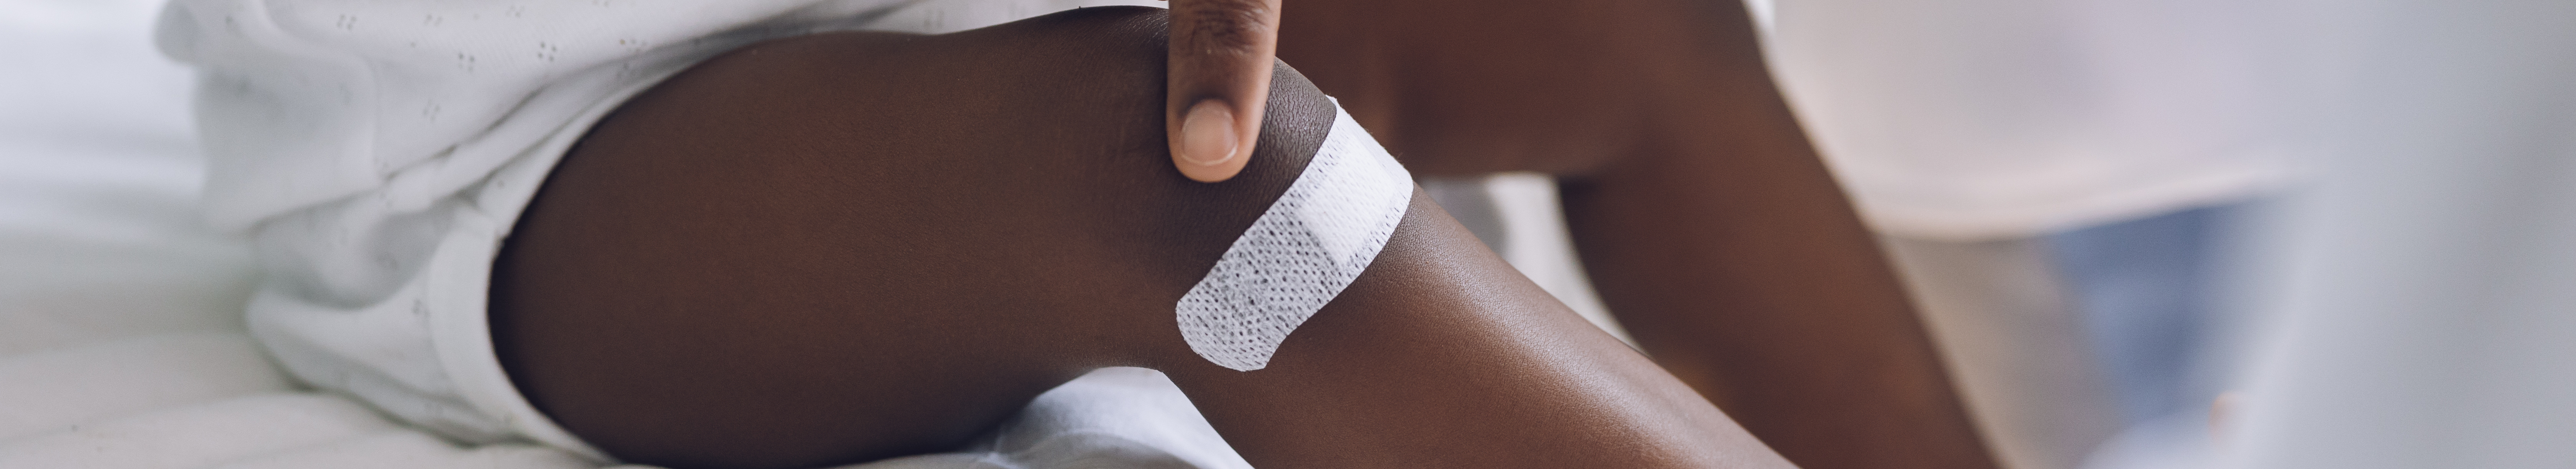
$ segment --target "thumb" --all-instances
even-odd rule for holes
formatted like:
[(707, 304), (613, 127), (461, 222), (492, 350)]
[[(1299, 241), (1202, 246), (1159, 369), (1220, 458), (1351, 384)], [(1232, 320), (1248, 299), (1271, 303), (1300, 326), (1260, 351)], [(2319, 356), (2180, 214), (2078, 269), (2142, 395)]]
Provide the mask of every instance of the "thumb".
[(1230, 179), (1245, 166), (1257, 142), (1266, 105), (1276, 47), (1280, 0), (1170, 0), (1169, 60), (1166, 126), (1173, 162), (1183, 175), (1197, 181), (1216, 182)]

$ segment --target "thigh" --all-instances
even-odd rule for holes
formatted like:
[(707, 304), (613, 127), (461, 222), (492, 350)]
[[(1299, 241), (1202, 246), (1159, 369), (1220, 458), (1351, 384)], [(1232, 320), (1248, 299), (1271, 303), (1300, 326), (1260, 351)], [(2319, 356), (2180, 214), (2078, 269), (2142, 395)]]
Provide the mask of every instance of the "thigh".
[(1147, 364), (1179, 350), (1170, 307), (1294, 177), (1332, 122), (1330, 102), (1283, 66), (1262, 143), (1244, 176), (1219, 185), (1186, 181), (1169, 165), (1161, 129), (1163, 31), (1159, 13), (1138, 9), (1087, 9), (953, 35), (826, 34), (753, 45), (702, 64), (623, 104), (566, 156), (525, 214), (497, 265), (491, 321), (505, 366), (530, 400), (570, 431), (623, 460), (680, 467), (782, 467), (840, 463), (953, 448), (1014, 412), (1034, 395), (1098, 366)]
[(1499, 260), (1427, 199), (1417, 196), (1378, 258), (1345, 290), (1286, 339), (1267, 368), (1246, 372), (1216, 366), (1188, 351), (1174, 320), (1174, 304), (1302, 170), (1332, 124), (1333, 105), (1289, 67), (1278, 67), (1262, 138), (1242, 176), (1222, 183), (1192, 183), (1171, 168), (1162, 131), (1164, 25), (1154, 9), (1085, 9), (945, 36), (825, 35), (753, 46), (702, 65), (627, 103), (568, 155), (529, 210), (496, 267), (492, 323), (505, 366), (529, 398), (573, 433), (622, 459), (674, 467), (808, 467), (950, 448), (1005, 417), (1039, 392), (1096, 366), (1139, 365), (1165, 370), (1246, 460), (1272, 468), (1786, 467), (1785, 463), (1674, 378), (1574, 314)]

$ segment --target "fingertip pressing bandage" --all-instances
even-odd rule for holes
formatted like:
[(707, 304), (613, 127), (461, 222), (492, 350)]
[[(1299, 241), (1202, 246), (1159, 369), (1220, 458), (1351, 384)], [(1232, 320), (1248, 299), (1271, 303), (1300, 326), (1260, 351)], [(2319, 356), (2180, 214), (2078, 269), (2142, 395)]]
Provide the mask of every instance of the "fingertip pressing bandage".
[(1335, 120), (1320, 148), (1295, 181), (1222, 256), (1206, 276), (1183, 296), (1175, 307), (1180, 331), (1193, 351), (1213, 363), (1243, 372), (1264, 368), (1285, 337), (1344, 290), (1370, 264), (1390, 238), (1410, 202), (1414, 188), (1408, 172), (1337, 104)]

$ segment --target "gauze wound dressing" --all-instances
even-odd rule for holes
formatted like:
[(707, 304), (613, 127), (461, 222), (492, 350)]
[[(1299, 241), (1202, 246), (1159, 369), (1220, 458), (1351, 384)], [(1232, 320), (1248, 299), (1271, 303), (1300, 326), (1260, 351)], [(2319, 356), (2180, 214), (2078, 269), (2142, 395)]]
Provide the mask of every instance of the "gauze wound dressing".
[(1376, 257), (1405, 213), (1414, 189), (1408, 172), (1337, 104), (1335, 120), (1319, 150), (1284, 194), (1232, 244), (1206, 276), (1182, 297), (1175, 308), (1180, 331), (1193, 351), (1213, 363), (1243, 372), (1264, 368), (1281, 343), (1295, 329), (1344, 290)]

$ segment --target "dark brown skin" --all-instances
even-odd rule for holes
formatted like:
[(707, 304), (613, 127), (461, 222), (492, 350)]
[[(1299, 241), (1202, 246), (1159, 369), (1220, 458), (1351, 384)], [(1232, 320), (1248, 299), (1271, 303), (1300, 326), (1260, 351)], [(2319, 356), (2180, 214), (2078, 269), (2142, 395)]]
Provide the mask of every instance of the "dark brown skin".
[(1259, 143), (1241, 175), (1222, 183), (1194, 183), (1174, 171), (1164, 136), (1164, 27), (1159, 10), (1084, 9), (953, 35), (826, 34), (759, 44), (701, 64), (625, 104), (566, 155), (523, 218), (496, 266), (492, 308), (495, 342), (519, 389), (568, 430), (623, 460), (685, 469), (815, 467), (954, 448), (1009, 415), (1037, 394), (1097, 366), (1142, 365), (1167, 372), (1238, 451), (1262, 468), (1789, 467), (1674, 377), (1577, 317), (1504, 264), (1421, 195), (1369, 271), (1287, 340), (1267, 369), (1243, 373), (1207, 364), (1181, 342), (1171, 307), (1303, 166), (1332, 120), (1330, 103), (1291, 69), (1278, 65)]
[(1751, 19), (1738, 1), (1531, 2), (1295, 0), (1280, 32), (1278, 54), (1335, 97), (1417, 174), (1461, 175), (1520, 170), (1559, 174), (1568, 222), (1590, 277), (1610, 310), (1654, 358), (1787, 458), (1808, 469), (1994, 467), (1914, 310), (1885, 260), (1813, 150), (1767, 72)]

